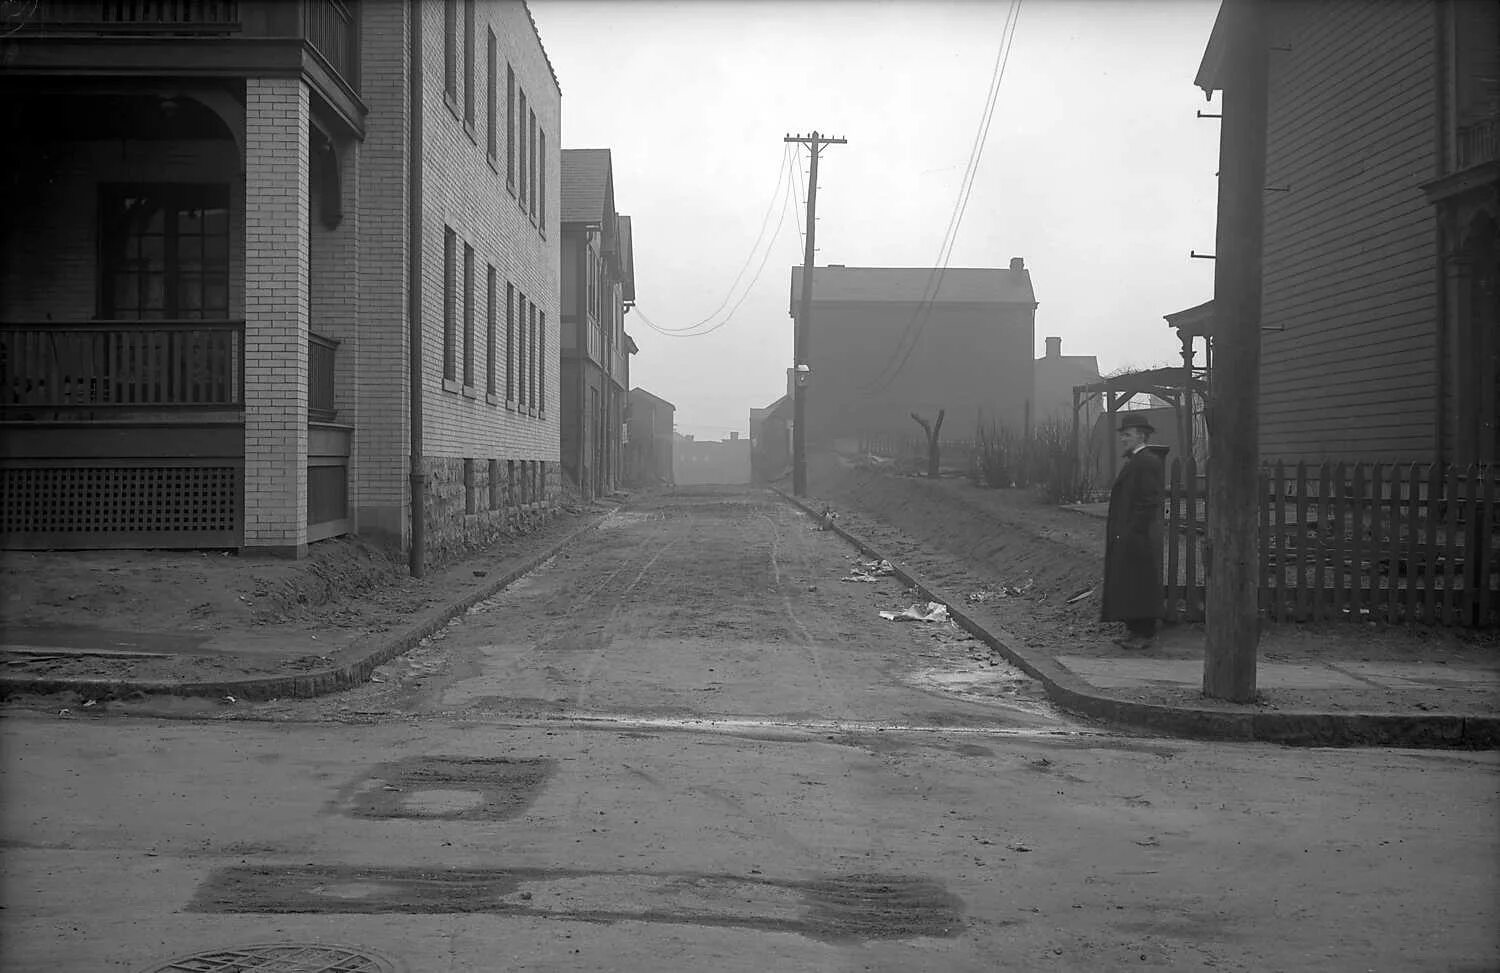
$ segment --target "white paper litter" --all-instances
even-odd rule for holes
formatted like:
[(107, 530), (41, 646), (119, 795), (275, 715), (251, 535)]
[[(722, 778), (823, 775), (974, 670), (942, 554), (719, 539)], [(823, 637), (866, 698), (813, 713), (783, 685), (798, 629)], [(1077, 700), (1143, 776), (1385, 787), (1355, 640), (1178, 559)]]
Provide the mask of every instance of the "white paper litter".
[(950, 618), (947, 606), (936, 602), (928, 602), (925, 606), (919, 605), (914, 605), (902, 611), (880, 611), (879, 616), (887, 620), (898, 621), (949, 622)]

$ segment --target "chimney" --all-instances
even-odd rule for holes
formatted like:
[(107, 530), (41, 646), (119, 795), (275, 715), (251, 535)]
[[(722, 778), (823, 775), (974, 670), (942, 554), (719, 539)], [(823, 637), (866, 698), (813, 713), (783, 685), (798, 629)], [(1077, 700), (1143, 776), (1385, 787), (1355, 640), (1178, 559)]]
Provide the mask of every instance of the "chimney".
[(1025, 270), (1024, 257), (1011, 257), (1009, 264), (1009, 269), (1012, 271), (1020, 271)]
[(1046, 337), (1046, 357), (1049, 359), (1056, 359), (1061, 357), (1061, 349), (1062, 337)]

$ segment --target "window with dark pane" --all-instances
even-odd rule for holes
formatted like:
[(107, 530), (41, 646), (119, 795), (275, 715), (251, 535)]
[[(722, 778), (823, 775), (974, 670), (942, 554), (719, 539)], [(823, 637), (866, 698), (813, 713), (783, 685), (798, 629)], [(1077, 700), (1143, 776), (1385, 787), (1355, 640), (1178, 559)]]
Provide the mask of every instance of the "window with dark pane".
[(100, 315), (107, 319), (180, 319), (227, 318), (229, 314), (229, 189), (223, 184), (162, 184), (128, 185), (107, 184), (100, 187), (101, 254)]

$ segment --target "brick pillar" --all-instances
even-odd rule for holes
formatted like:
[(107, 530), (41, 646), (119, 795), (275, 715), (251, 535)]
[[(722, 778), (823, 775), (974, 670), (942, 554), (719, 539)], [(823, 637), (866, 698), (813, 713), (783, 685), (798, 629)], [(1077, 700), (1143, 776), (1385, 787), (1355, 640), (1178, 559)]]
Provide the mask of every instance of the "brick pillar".
[(309, 273), (308, 250), (309, 212), (308, 89), (300, 79), (251, 78), (246, 81), (245, 196), (245, 405), (244, 552), (300, 557), (306, 554), (308, 319)]

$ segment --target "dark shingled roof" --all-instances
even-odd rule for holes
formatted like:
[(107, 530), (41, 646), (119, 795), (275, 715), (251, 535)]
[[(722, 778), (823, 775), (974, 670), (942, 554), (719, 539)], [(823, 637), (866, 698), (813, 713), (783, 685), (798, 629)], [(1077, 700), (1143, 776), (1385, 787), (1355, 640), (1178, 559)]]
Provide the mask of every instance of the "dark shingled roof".
[(563, 223), (602, 223), (605, 217), (612, 183), (612, 163), (609, 149), (564, 149), (561, 153), (561, 201), (560, 218)]
[[(926, 296), (936, 303), (987, 303), (1032, 305), (1036, 303), (1028, 270), (1023, 269), (949, 268), (942, 272), (940, 283), (937, 271), (927, 268), (875, 268), (831, 266), (814, 268), (813, 299), (815, 303), (838, 302), (863, 303), (921, 303)], [(791, 283), (791, 313), (795, 315), (801, 295), (802, 267), (793, 267)]]

